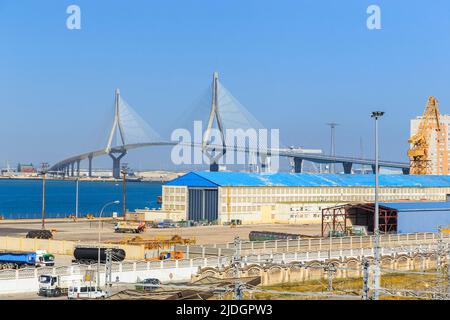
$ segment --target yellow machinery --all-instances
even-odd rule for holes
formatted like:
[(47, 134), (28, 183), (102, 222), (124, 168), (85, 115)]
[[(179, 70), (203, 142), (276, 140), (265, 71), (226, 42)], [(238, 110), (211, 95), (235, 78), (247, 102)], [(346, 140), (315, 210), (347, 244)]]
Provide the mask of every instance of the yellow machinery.
[(169, 238), (162, 238), (147, 239), (137, 236), (129, 238), (125, 238), (119, 241), (113, 241), (109, 242), (115, 244), (138, 245), (143, 245), (145, 249), (166, 249), (171, 247), (177, 244), (186, 245), (192, 245), (196, 243), (196, 239), (184, 238), (177, 235), (175, 235)]
[(446, 226), (445, 227), (443, 226), (440, 227), (439, 230), (441, 233), (445, 233), (450, 234), (450, 225)]
[(428, 102), (420, 122), (416, 133), (410, 137), (408, 141), (411, 146), (407, 153), (410, 160), (410, 173), (413, 174), (423, 175), (432, 173), (431, 162), (429, 151), (430, 142), (432, 137), (431, 132), (436, 131), (437, 167), (436, 174), (442, 174), (448, 170), (443, 165), (443, 158), (447, 159), (447, 146), (445, 136), (446, 129), (445, 126), (441, 126), (440, 119), (440, 114), (438, 106), (438, 102), (436, 98), (432, 96), (428, 98)]

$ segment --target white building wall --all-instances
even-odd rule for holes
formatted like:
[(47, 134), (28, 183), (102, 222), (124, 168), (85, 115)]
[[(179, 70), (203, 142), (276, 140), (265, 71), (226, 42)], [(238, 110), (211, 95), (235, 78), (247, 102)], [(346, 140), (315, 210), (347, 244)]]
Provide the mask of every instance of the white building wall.
[[(321, 223), (321, 209), (346, 203), (361, 203), (374, 201), (374, 191), (372, 187), (218, 187), (218, 215), (220, 224), (235, 219), (240, 219), (244, 223)], [(388, 202), (403, 201), (446, 201), (447, 196), (450, 192), (450, 188), (437, 187), (433, 188), (413, 187), (380, 187), (380, 201)], [(179, 212), (181, 216), (187, 219), (188, 211), (188, 188), (184, 186), (163, 186), (163, 203), (162, 210), (167, 211)]]
[[(374, 202), (374, 192), (372, 187), (220, 187), (219, 205), (220, 209), (219, 219), (221, 223), (235, 219), (239, 219), (246, 223), (278, 222), (285, 223), (321, 223), (321, 211), (325, 208), (345, 203)], [(446, 197), (450, 192), (450, 188), (414, 188), (382, 187), (380, 191), (380, 201), (446, 201)]]

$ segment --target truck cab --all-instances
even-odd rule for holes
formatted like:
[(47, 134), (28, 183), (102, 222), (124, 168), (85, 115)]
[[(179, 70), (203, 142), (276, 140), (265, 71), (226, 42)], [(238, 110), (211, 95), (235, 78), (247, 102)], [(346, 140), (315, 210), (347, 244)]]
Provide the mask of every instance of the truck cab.
[(47, 253), (47, 251), (45, 250), (37, 250), (36, 253), (36, 266), (54, 266), (55, 262), (55, 258), (54, 255)]
[(60, 278), (59, 276), (47, 275), (41, 275), (39, 278), (39, 290), (38, 295), (48, 297), (58, 297), (60, 296), (67, 291), (62, 288)]

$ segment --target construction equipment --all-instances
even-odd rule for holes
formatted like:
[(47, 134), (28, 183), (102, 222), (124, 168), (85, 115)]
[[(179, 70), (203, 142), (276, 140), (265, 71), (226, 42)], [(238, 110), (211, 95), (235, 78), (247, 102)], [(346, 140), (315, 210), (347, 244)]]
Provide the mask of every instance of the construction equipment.
[(180, 251), (160, 251), (158, 255), (148, 258), (144, 259), (147, 261), (164, 260), (176, 260), (183, 259), (184, 257), (184, 253)]
[(145, 228), (145, 222), (135, 223), (137, 222), (126, 222), (120, 221), (122, 222), (117, 222), (115, 226), (114, 227), (115, 232), (118, 233), (124, 233), (128, 232), (135, 233), (139, 233), (144, 232)]
[(169, 260), (167, 259), (176, 260), (183, 259), (184, 255), (183, 252), (177, 251), (163, 251), (165, 252), (161, 252), (159, 256), (159, 260)]
[(113, 244), (134, 245), (143, 245), (145, 249), (165, 249), (170, 248), (177, 244), (184, 245), (192, 245), (196, 243), (196, 239), (187, 238), (183, 238), (178, 235), (175, 235), (169, 238), (158, 237), (151, 239), (147, 239), (137, 236), (130, 238), (125, 238), (119, 241), (114, 241), (108, 242)]
[(441, 163), (446, 162), (448, 156), (446, 136), (446, 128), (440, 122), (440, 114), (438, 106), (438, 102), (436, 98), (431, 95), (428, 99), (427, 105), (421, 119), (416, 133), (410, 137), (408, 141), (410, 144), (410, 148), (407, 153), (410, 160), (410, 173), (413, 174), (423, 175), (433, 173), (433, 171), (430, 154), (430, 147), (432, 136), (433, 138), (432, 131), (436, 132), (436, 156), (437, 160), (435, 173), (440, 174), (447, 173), (445, 167), (445, 173), (443, 164)]
[(439, 232), (444, 233), (450, 233), (450, 225), (443, 227), (442, 226), (439, 228)]

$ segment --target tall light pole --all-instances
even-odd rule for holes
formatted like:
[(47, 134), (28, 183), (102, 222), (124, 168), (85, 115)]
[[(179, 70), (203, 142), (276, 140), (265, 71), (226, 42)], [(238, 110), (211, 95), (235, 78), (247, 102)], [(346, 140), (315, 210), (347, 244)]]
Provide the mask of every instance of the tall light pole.
[(79, 203), (79, 179), (77, 176), (76, 183), (76, 202), (75, 215), (76, 219), (78, 219)]
[(46, 176), (48, 168), (48, 163), (44, 162), (41, 164), (42, 182), (42, 214), (42, 230), (45, 230), (45, 219), (46, 201)]
[(122, 203), (123, 209), (122, 207), (123, 214), (122, 212), (124, 218), (126, 214), (126, 177), (128, 170), (127, 164), (125, 163), (124, 163), (121, 170), (122, 176)]
[(100, 287), (100, 261), (101, 243), (101, 219), (104, 209), (108, 206), (115, 204), (119, 204), (121, 202), (117, 200), (116, 201), (110, 202), (105, 204), (102, 208), (100, 212), (98, 224), (98, 255), (97, 274), (97, 287)]
[[(331, 136), (331, 140), (330, 142), (331, 146), (330, 155), (334, 157), (335, 157), (336, 154), (334, 153), (336, 152), (335, 147), (335, 128), (340, 124), (332, 122), (330, 123), (325, 124), (329, 126), (330, 126)], [(330, 165), (330, 173), (335, 173), (335, 165), (336, 164), (332, 163)]]
[(374, 267), (373, 290), (373, 300), (379, 300), (380, 280), (380, 249), (379, 247), (380, 243), (379, 220), (379, 198), (378, 194), (379, 184), (379, 154), (378, 123), (378, 119), (384, 115), (384, 112), (380, 111), (375, 111), (371, 113), (371, 117), (375, 119), (375, 202), (374, 225), (374, 234), (375, 238), (374, 249)]

